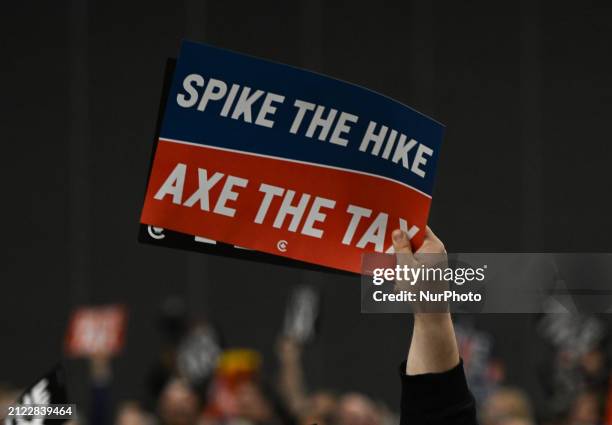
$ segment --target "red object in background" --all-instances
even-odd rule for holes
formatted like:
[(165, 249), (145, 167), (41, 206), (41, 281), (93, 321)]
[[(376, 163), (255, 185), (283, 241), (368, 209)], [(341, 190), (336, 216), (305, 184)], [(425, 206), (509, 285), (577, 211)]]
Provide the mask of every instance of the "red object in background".
[(73, 356), (114, 355), (122, 350), (124, 343), (124, 336), (127, 319), (127, 311), (123, 305), (109, 305), (97, 307), (81, 307), (74, 311), (69, 322), (65, 343), (65, 350), (68, 355)]
[(248, 349), (231, 349), (222, 353), (218, 360), (217, 367), (207, 395), (207, 402), (203, 412), (203, 417), (212, 420), (236, 418), (240, 413), (240, 409), (238, 397), (241, 386), (256, 381), (261, 367), (261, 358), (258, 352)]

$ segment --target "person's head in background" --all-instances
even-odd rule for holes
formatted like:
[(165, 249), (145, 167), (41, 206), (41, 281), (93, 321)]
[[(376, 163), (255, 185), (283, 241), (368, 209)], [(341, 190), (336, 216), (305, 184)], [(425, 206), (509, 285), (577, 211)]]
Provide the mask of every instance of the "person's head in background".
[(256, 379), (243, 381), (237, 388), (236, 395), (237, 417), (246, 424), (279, 425), (293, 422), (293, 418), (289, 414), (285, 407), (272, 388), (263, 381)]
[(153, 420), (149, 414), (141, 408), (138, 402), (132, 401), (127, 401), (122, 403), (118, 408), (115, 420), (115, 425), (153, 425)]
[(365, 396), (357, 393), (350, 393), (345, 395), (339, 400), (336, 419), (338, 425), (382, 425), (382, 418), (375, 403)]
[(273, 407), (257, 383), (250, 381), (244, 381), (238, 388), (236, 395), (237, 414), (240, 418), (254, 424), (265, 423), (274, 423), (274, 411)]
[(520, 418), (516, 417), (514, 418), (510, 418), (502, 419), (499, 423), (499, 425), (536, 425), (534, 424), (536, 423), (529, 419), (525, 418)]
[(310, 425), (315, 423), (318, 425), (329, 425), (335, 423), (334, 418), (338, 408), (338, 400), (336, 396), (330, 392), (324, 391), (318, 391), (308, 397), (306, 408), (300, 419), (300, 425)]
[(200, 412), (200, 400), (194, 390), (183, 380), (175, 378), (170, 380), (161, 393), (158, 402), (158, 413), (160, 420), (163, 425), (193, 425), (197, 423)]
[(596, 345), (585, 351), (579, 358), (579, 366), (584, 378), (585, 385), (591, 388), (598, 388), (605, 391), (608, 386), (608, 381), (610, 373), (610, 368), (604, 346), (604, 342), (602, 341)]
[(533, 414), (531, 404), (525, 393), (518, 389), (505, 387), (502, 387), (490, 395), (483, 405), (481, 412), (481, 419), (482, 425), (534, 425)]
[(577, 396), (571, 406), (568, 416), (567, 425), (598, 425), (601, 423), (602, 411), (602, 404), (601, 397), (595, 391), (585, 391)]

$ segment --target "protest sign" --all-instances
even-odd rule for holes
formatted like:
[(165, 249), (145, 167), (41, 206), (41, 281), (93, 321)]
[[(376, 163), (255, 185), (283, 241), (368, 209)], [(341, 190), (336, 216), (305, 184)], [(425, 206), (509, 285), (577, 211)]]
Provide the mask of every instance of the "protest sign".
[(120, 305), (108, 305), (110, 306), (92, 307), (85, 307), (77, 309), (73, 314), (70, 320), (66, 336), (66, 353), (72, 356), (88, 356), (100, 354), (105, 355), (113, 355), (118, 353), (123, 347), (126, 322), (126, 311), (124, 307)]
[(324, 266), (359, 273), (362, 252), (390, 252), (392, 229), (401, 228), (408, 232), (415, 247), (421, 245), (428, 214), (443, 125), (391, 99), (363, 88), (314, 73), (190, 42), (184, 42), (173, 75), (140, 221), (152, 229), (161, 228)]
[(308, 342), (314, 338), (316, 324), (319, 312), (319, 295), (314, 288), (305, 285), (294, 288), (291, 293), (285, 312), (283, 335), (298, 343), (303, 344)]
[(58, 365), (31, 385), (27, 387), (12, 405), (8, 406), (4, 423), (6, 425), (43, 425), (48, 423), (61, 424), (71, 419), (76, 417), (76, 409), (74, 405), (70, 405), (68, 401), (64, 370), (61, 365)]
[(217, 365), (218, 359), (222, 351), (217, 333), (211, 326), (202, 323), (194, 327), (178, 346), (176, 358), (177, 368), (184, 377), (195, 387), (204, 387), (212, 376)]

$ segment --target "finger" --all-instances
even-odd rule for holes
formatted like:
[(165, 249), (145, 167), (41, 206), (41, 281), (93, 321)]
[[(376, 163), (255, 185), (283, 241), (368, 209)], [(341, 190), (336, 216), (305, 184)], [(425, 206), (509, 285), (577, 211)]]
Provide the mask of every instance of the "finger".
[(396, 253), (412, 253), (412, 249), (410, 241), (406, 232), (400, 229), (393, 230), (392, 236), (394, 249)]
[(426, 226), (425, 236), (425, 240), (429, 240), (437, 242), (440, 242), (440, 240), (435, 234), (432, 229), (428, 226)]
[[(395, 229), (392, 234), (393, 245), (395, 253), (396, 260), (396, 264), (402, 266), (414, 267), (416, 263), (412, 250), (412, 247), (408, 236), (406, 232), (400, 229)], [(397, 290), (401, 287), (397, 281), (395, 283), (395, 290)]]
[(438, 238), (429, 226), (426, 226), (424, 240), (421, 246), (418, 251), (420, 253), (438, 253), (444, 250), (444, 246), (440, 239)]

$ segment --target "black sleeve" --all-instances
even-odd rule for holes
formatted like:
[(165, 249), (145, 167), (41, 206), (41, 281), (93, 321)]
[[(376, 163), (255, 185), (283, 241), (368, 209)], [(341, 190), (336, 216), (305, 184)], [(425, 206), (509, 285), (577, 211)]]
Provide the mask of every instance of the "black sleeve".
[(105, 382), (103, 383), (94, 383), (92, 388), (90, 420), (90, 425), (107, 425), (111, 424), (111, 394), (109, 384)]
[(478, 425), (474, 398), (469, 390), (464, 373), (462, 362), (448, 372), (426, 374), (410, 376), (406, 375), (406, 361), (400, 367), (400, 374), (402, 384), (400, 418), (400, 425)]

